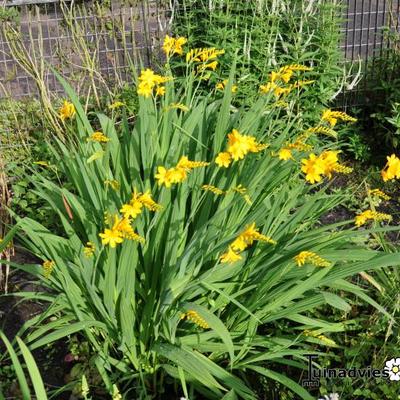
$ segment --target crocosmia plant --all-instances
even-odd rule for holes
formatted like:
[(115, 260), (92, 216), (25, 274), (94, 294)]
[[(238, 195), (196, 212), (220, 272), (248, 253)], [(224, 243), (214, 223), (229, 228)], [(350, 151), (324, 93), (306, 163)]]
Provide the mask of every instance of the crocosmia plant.
[[(79, 100), (65, 80), (59, 77), (69, 97), (59, 113), (65, 128), (72, 133), (64, 142), (57, 139), (47, 144), (58, 161), (59, 183), (48, 180), (39, 173), (46, 163), (35, 166), (34, 173), (38, 175), (36, 191), (57, 213), (63, 233), (57, 235), (31, 218), (18, 219), (14, 230), (29, 250), (42, 260), (43, 264), (18, 266), (39, 278), (49, 291), (35, 295), (48, 304), (47, 310), (24, 326), (21, 332), (31, 351), (66, 336), (78, 333), (90, 344), (92, 366), (113, 398), (153, 399), (168, 390), (176, 392), (174, 397), (221, 399), (258, 399), (258, 395), (248, 379), (256, 373), (287, 386), (296, 393), (296, 398), (313, 399), (307, 390), (281, 373), (281, 364), (303, 369), (306, 354), (316, 350), (311, 346), (336, 346), (329, 334), (344, 330), (344, 324), (317, 319), (309, 313), (326, 304), (344, 311), (350, 308), (344, 293), (351, 292), (369, 301), (362, 289), (345, 279), (359, 272), (398, 263), (400, 256), (359, 247), (353, 237), (368, 232), (357, 228), (369, 220), (377, 228), (389, 218), (374, 214), (363, 215), (356, 220), (325, 225), (320, 222), (323, 215), (346, 199), (342, 193), (329, 191), (330, 182), (338, 174), (351, 173), (351, 169), (340, 161), (340, 153), (335, 146), (335, 125), (354, 121), (348, 115), (328, 110), (316, 117), (314, 124), (304, 122), (299, 96), (314, 83), (312, 67), (299, 65), (282, 66), (270, 75), (268, 82), (259, 82), (259, 99), (250, 107), (238, 107), (233, 100), (241, 85), (233, 65), (229, 76), (219, 76), (219, 64), (223, 62), (224, 50), (215, 48), (189, 49), (184, 38), (167, 38), (164, 45), (167, 61), (165, 70), (157, 72), (145, 67), (138, 76), (137, 87), (140, 107), (132, 122), (122, 103), (88, 119)], [(174, 62), (186, 71), (183, 76), (174, 74)], [(390, 163), (385, 177), (393, 176)]]

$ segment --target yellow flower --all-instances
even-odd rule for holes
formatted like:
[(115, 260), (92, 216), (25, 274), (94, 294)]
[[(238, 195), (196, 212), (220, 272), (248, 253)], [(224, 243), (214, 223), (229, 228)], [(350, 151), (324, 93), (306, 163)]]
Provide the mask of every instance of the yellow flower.
[(133, 228), (132, 228), (130, 219), (125, 217), (121, 219), (116, 219), (116, 221), (113, 227), (113, 229), (114, 229), (120, 232), (122, 237), (130, 240), (134, 240), (139, 242), (144, 243), (145, 239), (140, 236), (134, 232)]
[(181, 55), (183, 54), (183, 50), (182, 46), (187, 43), (187, 39), (183, 37), (180, 37), (176, 39), (168, 36), (169, 35), (166, 35), (164, 40), (163, 47), (162, 47), (168, 58), (172, 55), (177, 54)]
[(216, 158), (215, 162), (219, 167), (223, 167), (228, 168), (232, 161), (232, 160), (231, 156), (229, 152), (220, 152)]
[(102, 244), (105, 245), (109, 244), (111, 246), (110, 247), (114, 248), (119, 244), (123, 242), (123, 239), (122, 234), (119, 230), (111, 229), (105, 229), (105, 231), (104, 232), (99, 234), (99, 235), (102, 240)]
[(105, 143), (111, 140), (105, 135), (101, 132), (97, 132), (99, 131), (95, 132), (88, 138), (87, 137), (87, 141), (93, 141), (101, 143)]
[(226, 194), (226, 192), (214, 186), (210, 185), (203, 185), (202, 188), (203, 190), (212, 192), (213, 193), (217, 195), (222, 195)]
[[(244, 231), (239, 234), (237, 238), (233, 241), (229, 247), (234, 252), (239, 252), (244, 250), (248, 247), (252, 245), (254, 241), (262, 241), (271, 244), (276, 244), (276, 241), (271, 238), (260, 233), (256, 228), (255, 223), (251, 223), (253, 224), (248, 225)], [(226, 254), (229, 254), (229, 249), (228, 251)]]
[(141, 74), (138, 79), (139, 79), (139, 82), (147, 84), (149, 87), (153, 87), (154, 85), (158, 84), (160, 80), (160, 76), (154, 73), (155, 72), (148, 68), (146, 69), (141, 71)]
[(250, 148), (248, 138), (242, 135), (234, 128), (228, 136), (228, 146), (227, 150), (230, 154), (233, 160), (238, 161), (239, 159), (243, 159), (245, 155), (249, 152)]
[(161, 95), (165, 93), (165, 89), (160, 85), (166, 82), (171, 79), (168, 77), (162, 77), (161, 75), (155, 74), (152, 70), (147, 68), (146, 70), (142, 70), (139, 77), (138, 94), (145, 97), (149, 97), (153, 94), (153, 89), (156, 88), (156, 93), (158, 90), (158, 94)]
[(291, 88), (289, 87), (285, 88), (277, 86), (274, 90), (274, 92), (275, 96), (279, 98), (280, 96), (289, 94), (291, 92)]
[(135, 219), (141, 212), (143, 205), (140, 201), (136, 200), (132, 200), (129, 204), (124, 204), (120, 210), (121, 213), (123, 214), (124, 218), (130, 218)]
[(376, 221), (378, 222), (387, 220), (386, 221), (390, 222), (392, 220), (392, 216), (388, 214), (378, 212), (371, 210), (366, 210), (360, 214), (355, 217), (355, 224), (358, 228), (359, 227), (365, 224), (370, 220)]
[(159, 204), (154, 201), (151, 196), (150, 191), (146, 191), (146, 192), (142, 194), (139, 196), (137, 201), (139, 201), (145, 207), (149, 210), (152, 211), (158, 211), (162, 209), (163, 207)]
[[(216, 88), (218, 90), (224, 90), (226, 87), (228, 83), (228, 80), (226, 79), (221, 82), (217, 83)], [(234, 93), (236, 93), (238, 88), (238, 86), (234, 84), (233, 84), (231, 88), (231, 92)]]
[(184, 168), (180, 168), (177, 167), (169, 169), (169, 175), (171, 183), (180, 183), (184, 181), (187, 177), (187, 174), (188, 170)]
[(223, 50), (218, 50), (215, 48), (197, 48), (189, 51), (186, 55), (186, 61), (187, 63), (192, 62), (201, 62), (205, 63), (211, 60), (215, 59), (220, 55), (224, 54), (226, 52)]
[(209, 329), (209, 325), (208, 324), (197, 312), (193, 310), (189, 310), (181, 319), (183, 319), (185, 318), (190, 321), (196, 324), (202, 328), (205, 329)]
[(158, 185), (163, 185), (163, 184), (168, 188), (170, 187), (172, 183), (171, 180), (171, 175), (169, 170), (162, 166), (159, 166), (157, 170), (158, 170), (158, 172), (155, 176), (156, 180), (158, 181)]
[(207, 70), (208, 69), (210, 69), (214, 71), (216, 70), (218, 63), (218, 61), (214, 61), (210, 63), (204, 63), (198, 66), (197, 71), (199, 72), (203, 72)]
[(332, 176), (332, 172), (334, 172), (336, 167), (338, 164), (338, 151), (324, 151), (319, 157), (319, 158), (322, 162), (323, 168), (324, 169), (323, 174), (327, 176), (330, 179)]
[(255, 223), (249, 224), (246, 228), (239, 236), (240, 237), (246, 242), (248, 246), (252, 245), (255, 240), (260, 241), (262, 241), (271, 244), (276, 244), (276, 241), (269, 237), (259, 233), (255, 226)]
[(252, 202), (250, 197), (247, 193), (247, 189), (240, 184), (240, 185), (237, 186), (230, 189), (230, 191), (239, 193), (243, 198), (246, 202), (247, 204), (252, 205)]
[(315, 80), (300, 80), (291, 85), (291, 87), (292, 89), (301, 88), (307, 85), (309, 85), (315, 83)]
[(368, 190), (368, 194), (372, 196), (380, 198), (387, 201), (391, 199), (391, 197), (381, 190), (379, 189), (370, 189), (372, 190)]
[(115, 109), (119, 108), (125, 105), (124, 103), (119, 101), (115, 101), (115, 102), (109, 105), (108, 108), (112, 110)]
[(221, 255), (220, 259), (221, 263), (233, 263), (242, 259), (242, 256), (234, 251), (232, 247), (230, 245), (227, 252)]
[(168, 170), (161, 166), (158, 167), (158, 173), (154, 176), (158, 181), (159, 186), (163, 184), (168, 188), (172, 185), (170, 184), (183, 182), (187, 177), (188, 172), (195, 168), (203, 167), (209, 165), (209, 162), (197, 161), (190, 161), (186, 156), (182, 156), (177, 165), (178, 166), (168, 169)]
[(268, 145), (259, 143), (256, 140), (253, 136), (248, 136), (240, 134), (236, 129), (233, 129), (231, 133), (228, 134), (228, 142), (227, 151), (219, 153), (215, 161), (220, 167), (229, 167), (232, 160), (237, 161), (244, 158), (247, 153), (251, 152), (256, 153), (261, 151), (268, 147)]
[(45, 260), (42, 265), (44, 270), (44, 277), (48, 279), (50, 276), (53, 270), (55, 265), (54, 261), (50, 260)]
[(177, 165), (177, 168), (183, 168), (189, 171), (190, 170), (196, 168), (208, 166), (210, 164), (209, 162), (197, 161), (190, 161), (187, 156), (182, 156)]
[(230, 247), (232, 250), (240, 252), (240, 251), (244, 251), (248, 246), (248, 243), (243, 235), (239, 235), (231, 244)]
[(312, 183), (319, 182), (322, 180), (321, 175), (325, 175), (331, 180), (333, 172), (338, 172), (347, 174), (352, 172), (352, 168), (341, 165), (338, 162), (338, 155), (339, 151), (330, 151), (324, 151), (321, 155), (317, 157), (314, 154), (310, 154), (309, 160), (303, 159), (302, 162), (303, 163), (302, 170), (306, 175), (306, 180)]
[(318, 126), (307, 129), (307, 130), (305, 133), (305, 135), (309, 134), (313, 134), (322, 133), (328, 136), (330, 136), (336, 138), (337, 136), (337, 134), (334, 130), (327, 127), (321, 126), (323, 125), (318, 125)]
[(260, 91), (265, 94), (269, 93), (277, 87), (278, 86), (274, 83), (273, 83), (270, 82), (265, 85), (260, 85)]
[(171, 37), (168, 35), (166, 35), (164, 39), (164, 42), (162, 47), (168, 58), (173, 51), (173, 49), (175, 45), (175, 39)]
[(316, 266), (323, 267), (328, 267), (332, 265), (332, 263), (324, 259), (315, 253), (310, 251), (303, 251), (294, 257), (294, 259), (298, 266), (303, 266), (307, 261)]
[(59, 111), (59, 115), (62, 121), (64, 121), (67, 119), (72, 119), (75, 115), (76, 112), (75, 107), (74, 105), (66, 100), (65, 100), (62, 106)]
[(325, 168), (323, 161), (318, 157), (314, 154), (312, 152), (309, 156), (309, 159), (302, 159), (301, 161), (303, 165), (301, 168), (302, 172), (306, 173), (306, 180), (313, 184), (316, 182), (320, 182), (322, 179), (321, 175), (324, 173), (324, 166)]
[(394, 178), (399, 179), (400, 177), (400, 159), (394, 154), (390, 155), (392, 156), (387, 156), (387, 162), (385, 166), (381, 172), (381, 176), (385, 182), (389, 180), (396, 179)]
[(83, 250), (85, 257), (89, 258), (93, 256), (95, 252), (95, 245), (94, 243), (89, 241), (83, 249)]
[(349, 122), (353, 122), (357, 121), (357, 119), (350, 116), (343, 112), (337, 111), (333, 111), (329, 109), (328, 109), (324, 111), (322, 115), (321, 120), (325, 121), (330, 124), (331, 127), (333, 127), (337, 124), (338, 120), (346, 121)]
[(290, 149), (286, 147), (284, 147), (278, 152), (278, 156), (280, 160), (284, 160), (285, 161), (291, 159), (293, 159), (293, 157), (292, 153)]
[(178, 37), (175, 41), (175, 46), (174, 53), (180, 55), (182, 55), (183, 54), (183, 50), (182, 46), (187, 43), (187, 39), (183, 37)]
[(137, 92), (139, 96), (140, 95), (146, 97), (150, 97), (152, 94), (153, 90), (153, 86), (151, 86), (148, 84), (144, 82), (143, 82), (139, 84)]
[(165, 93), (166, 91), (164, 86), (158, 86), (156, 89), (156, 96), (161, 96), (165, 95)]

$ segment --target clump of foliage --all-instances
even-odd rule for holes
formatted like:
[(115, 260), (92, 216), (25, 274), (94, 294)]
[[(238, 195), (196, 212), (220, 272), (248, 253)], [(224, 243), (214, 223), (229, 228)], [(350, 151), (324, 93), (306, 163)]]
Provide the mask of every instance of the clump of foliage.
[[(34, 295), (50, 304), (42, 316), (29, 321), (20, 331), (31, 351), (79, 331), (90, 346), (90, 364), (95, 366), (109, 394), (118, 398), (122, 394), (139, 398), (163, 393), (169, 387), (188, 398), (258, 398), (247, 377), (252, 373), (279, 382), (304, 399), (314, 398), (296, 382), (280, 372), (274, 365), (289, 365), (300, 370), (305, 367), (304, 356), (316, 346), (331, 346), (329, 335), (346, 329), (343, 323), (314, 318), (311, 314), (325, 304), (343, 311), (350, 308), (348, 292), (374, 304), (360, 288), (345, 279), (359, 272), (399, 264), (399, 254), (359, 246), (353, 238), (368, 235), (370, 230), (340, 229), (350, 222), (321, 226), (318, 222), (324, 213), (346, 200), (346, 195), (326, 192), (323, 182), (338, 173), (350, 173), (349, 167), (340, 164), (333, 140), (335, 124), (353, 119), (344, 113), (330, 110), (314, 113), (312, 126), (302, 116), (313, 111), (303, 109), (300, 93), (312, 84), (303, 85), (312, 72), (309, 67), (296, 64), (279, 67), (262, 84), (262, 92), (251, 106), (234, 107), (232, 88), (236, 71), (233, 65), (220, 97), (212, 85), (207, 93), (198, 90), (213, 74), (219, 81), (223, 78), (215, 64), (224, 51), (213, 48), (188, 51), (186, 57), (187, 75), (175, 78), (169, 67), (161, 76), (148, 69), (138, 77), (139, 109), (133, 127), (129, 124), (122, 104), (110, 115), (96, 113), (98, 128), (93, 128), (78, 98), (69, 85), (59, 77), (72, 102), (64, 104), (62, 111), (66, 129), (76, 134), (66, 134), (66, 142), (56, 139), (47, 143), (66, 184), (49, 179), (38, 169), (35, 173), (35, 191), (57, 213), (62, 230), (58, 235), (33, 218), (15, 216), (17, 223), (0, 245), (0, 251), (16, 233), (28, 249), (43, 261), (42, 265), (18, 265), (39, 280), (50, 291)], [(184, 40), (169, 39), (164, 46), (168, 58), (183, 53)], [(358, 225), (390, 219), (383, 214), (370, 212)], [(84, 374), (80, 379), (85, 397), (90, 393), (89, 381)], [(397, 173), (398, 161), (393, 160), (385, 174), (391, 177)], [(286, 329), (275, 329), (277, 323)]]
[(338, 92), (344, 69), (340, 67), (342, 56), (339, 49), (341, 15), (341, 7), (334, 1), (316, 1), (309, 4), (299, 0), (274, 2), (253, 0), (242, 2), (228, 0), (220, 1), (200, 1), (184, 0), (176, 11), (174, 22), (174, 31), (188, 37), (189, 43), (194, 47), (220, 46), (227, 50), (226, 72), (228, 72), (236, 50), (239, 56), (237, 70), (241, 80), (245, 83), (239, 90), (237, 100), (250, 104), (257, 98), (257, 83), (267, 79), (268, 74), (278, 65), (287, 64), (304, 64), (313, 66), (316, 84), (305, 100), (310, 103), (305, 108), (326, 105)]

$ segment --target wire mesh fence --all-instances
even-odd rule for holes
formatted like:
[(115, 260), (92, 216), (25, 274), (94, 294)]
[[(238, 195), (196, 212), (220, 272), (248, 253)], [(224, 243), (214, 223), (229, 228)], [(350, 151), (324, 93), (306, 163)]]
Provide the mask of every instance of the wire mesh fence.
[(10, 0), (1, 9), (0, 20), (2, 27), (0, 34), (0, 97), (11, 96), (15, 98), (38, 95), (38, 81), (42, 80), (50, 92), (62, 92), (50, 68), (62, 66), (64, 74), (68, 76), (78, 91), (86, 87), (89, 82), (95, 82), (101, 87), (129, 81), (132, 77), (131, 68), (139, 63), (150, 64), (158, 56), (159, 39), (167, 28), (166, 10), (158, 1), (146, 0), (128, 4), (122, 0), (112, 0), (109, 5), (103, 6), (97, 2), (87, 1), (79, 3), (61, 2), (53, 0)]
[[(63, 66), (63, 73), (69, 76), (78, 91), (86, 87), (91, 82), (106, 87), (132, 80), (132, 68), (137, 68), (139, 63), (152, 64), (159, 55), (159, 41), (168, 28), (171, 11), (169, 2), (158, 0), (138, 0), (134, 3), (121, 0), (111, 0), (107, 6), (100, 6), (102, 2), (86, 1), (82, 2), (49, 0), (6, 0), (0, 8), (0, 21), (3, 27), (0, 31), (0, 97), (10, 96), (14, 98), (35, 96), (38, 92), (38, 79), (32, 79), (32, 68), (36, 68), (38, 77), (52, 93), (59, 93), (61, 89), (48, 66)], [(360, 62), (362, 72), (370, 77), (375, 73), (373, 60), (383, 55), (383, 51), (391, 45), (387, 32), (391, 30), (398, 30), (399, 22), (400, 0), (343, 0), (344, 23), (342, 28), (343, 40), (341, 47), (347, 61)], [(342, 97), (345, 106), (349, 104), (361, 104), (366, 87), (366, 78), (361, 84), (345, 92)], [(16, 61), (18, 53), (28, 57), (28, 65)], [(6, 30), (14, 25), (15, 30)]]
[(358, 85), (344, 92), (342, 98), (344, 107), (350, 106), (361, 106), (368, 100), (366, 93), (370, 86), (368, 83), (372, 81), (382, 72), (375, 61), (388, 56), (387, 50), (392, 47), (391, 33), (399, 31), (400, 0), (346, 0), (344, 3), (344, 22), (342, 30), (343, 40), (341, 47), (343, 51), (346, 61), (359, 62), (362, 79)]

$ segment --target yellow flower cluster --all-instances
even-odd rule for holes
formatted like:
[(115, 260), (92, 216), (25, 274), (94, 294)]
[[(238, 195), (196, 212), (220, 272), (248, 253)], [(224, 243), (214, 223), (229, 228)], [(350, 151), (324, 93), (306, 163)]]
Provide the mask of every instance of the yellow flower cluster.
[(174, 38), (167, 35), (166, 35), (164, 39), (164, 42), (162, 47), (167, 57), (169, 57), (175, 54), (181, 55), (183, 54), (183, 50), (182, 46), (187, 43), (187, 39), (183, 37)]
[(387, 162), (385, 166), (381, 172), (382, 177), (385, 182), (394, 179), (399, 179), (400, 177), (400, 159), (394, 154), (390, 155), (392, 156), (387, 156)]
[(188, 173), (192, 170), (196, 168), (208, 166), (210, 162), (196, 161), (190, 161), (187, 156), (182, 156), (178, 163), (175, 167), (168, 169), (160, 165), (157, 170), (158, 171), (155, 177), (158, 182), (158, 185), (165, 185), (168, 189), (173, 184), (180, 183), (186, 180)]
[(328, 267), (332, 265), (332, 263), (324, 259), (315, 253), (310, 251), (303, 251), (294, 257), (294, 259), (298, 266), (302, 266), (307, 262), (308, 262), (316, 266), (323, 267)]
[(289, 94), (293, 89), (302, 87), (309, 84), (311, 84), (315, 81), (310, 80), (302, 81), (298, 81), (293, 84), (286, 86), (290, 81), (295, 71), (308, 71), (312, 70), (312, 68), (296, 64), (281, 67), (278, 71), (274, 71), (270, 73), (269, 77), (269, 81), (264, 85), (259, 86), (262, 93), (268, 93), (273, 92), (278, 99), (280, 96)]
[(62, 106), (59, 111), (59, 115), (62, 121), (64, 121), (67, 119), (72, 119), (75, 115), (76, 112), (75, 107), (72, 103), (65, 100)]
[(242, 259), (240, 253), (250, 246), (256, 241), (260, 241), (271, 244), (275, 245), (276, 241), (271, 238), (260, 233), (256, 228), (255, 223), (251, 223), (253, 224), (247, 226), (245, 230), (228, 246), (228, 250), (220, 257), (221, 263), (232, 263)]
[(224, 195), (228, 193), (229, 192), (227, 192), (212, 185), (203, 185), (202, 188), (203, 190), (212, 192), (213, 193), (216, 195)]
[[(228, 79), (226, 79), (216, 84), (216, 89), (219, 90), (225, 90), (225, 89), (228, 84)], [(231, 92), (234, 93), (236, 93), (238, 89), (238, 86), (234, 84), (233, 84), (231, 88)]]
[(369, 221), (371, 220), (379, 222), (382, 221), (386, 221), (390, 222), (392, 220), (392, 216), (388, 214), (377, 212), (373, 210), (366, 210), (360, 214), (355, 217), (355, 224), (358, 228), (359, 227), (365, 224)]
[(218, 196), (219, 195), (226, 195), (232, 192), (234, 192), (239, 193), (248, 204), (251, 205), (252, 203), (250, 196), (247, 193), (247, 189), (241, 185), (239, 185), (230, 189), (226, 191), (223, 190), (212, 185), (203, 185), (202, 188), (203, 190), (212, 192), (213, 193)]
[(314, 134), (322, 133), (328, 136), (334, 137), (336, 138), (337, 137), (337, 133), (333, 129), (320, 125), (318, 125), (318, 126), (307, 129), (305, 133), (309, 135)]
[(199, 62), (206, 63), (212, 60), (217, 60), (218, 56), (223, 54), (226, 52), (223, 50), (219, 50), (215, 48), (197, 48), (189, 51), (186, 55), (186, 61), (187, 63), (194, 62)]
[(333, 127), (337, 124), (338, 120), (340, 120), (346, 122), (353, 122), (357, 121), (357, 119), (350, 116), (344, 112), (337, 111), (333, 111), (329, 109), (328, 109), (323, 112), (321, 119), (322, 121), (326, 121), (331, 127)]
[(107, 107), (111, 110), (112, 110), (122, 107), (126, 104), (120, 101), (116, 101), (114, 102)]
[(268, 147), (268, 145), (259, 143), (256, 141), (255, 137), (240, 134), (236, 129), (233, 129), (231, 133), (228, 134), (228, 144), (226, 152), (220, 152), (216, 158), (215, 163), (220, 167), (228, 168), (233, 161), (237, 161), (244, 158), (249, 152), (254, 153), (260, 152)]
[(391, 197), (381, 190), (379, 189), (372, 189), (367, 191), (370, 196), (380, 198), (387, 201), (391, 199)]
[(87, 139), (88, 143), (90, 141), (92, 141), (100, 143), (105, 143), (111, 140), (103, 133), (98, 131), (96, 131), (88, 138)]
[(301, 151), (308, 151), (312, 150), (313, 146), (306, 143), (304, 142), (308, 139), (309, 135), (308, 133), (305, 133), (301, 135), (292, 143), (287, 142), (285, 146), (281, 148), (278, 154), (279, 159), (286, 161), (286, 160), (293, 159), (292, 151), (294, 150)]
[(83, 249), (83, 250), (85, 257), (89, 258), (93, 256), (96, 248), (94, 243), (89, 241)]
[(150, 211), (160, 211), (162, 208), (162, 206), (154, 201), (149, 191), (142, 193), (134, 191), (132, 194), (131, 199), (128, 203), (123, 205), (120, 211), (124, 217), (124, 218), (129, 219), (134, 219), (141, 214), (143, 207), (147, 208)]
[(189, 311), (181, 316), (181, 319), (185, 319), (185, 318), (191, 322), (194, 323), (204, 329), (209, 329), (210, 327), (208, 324), (197, 312), (193, 310), (189, 310)]
[(145, 97), (150, 97), (153, 93), (154, 88), (156, 96), (161, 96), (165, 94), (165, 86), (162, 85), (171, 79), (168, 77), (164, 77), (160, 75), (156, 74), (150, 69), (146, 69), (141, 71), (141, 75), (139, 77), (139, 83), (137, 93)]
[(353, 170), (351, 168), (343, 166), (338, 163), (338, 151), (325, 151), (317, 157), (315, 154), (311, 153), (308, 159), (302, 159), (302, 165), (301, 169), (306, 175), (305, 179), (309, 182), (313, 184), (322, 180), (322, 176), (325, 175), (330, 179), (333, 172), (349, 173)]
[(207, 70), (211, 70), (215, 71), (218, 65), (218, 61), (217, 60), (218, 56), (223, 54), (226, 52), (223, 50), (219, 50), (215, 48), (197, 48), (189, 51), (186, 55), (186, 62), (191, 63), (196, 62), (201, 64), (197, 66), (197, 73), (201, 73)]
[(102, 240), (102, 245), (110, 245), (110, 247), (115, 248), (118, 244), (122, 243), (124, 239), (133, 240), (144, 244), (144, 239), (139, 234), (135, 233), (131, 225), (131, 219), (124, 217), (122, 218), (115, 214), (114, 219), (114, 223), (110, 229), (106, 228), (103, 233), (98, 234)]
[(53, 270), (55, 265), (54, 261), (50, 260), (47, 260), (43, 262), (42, 266), (44, 270), (44, 276), (45, 278), (49, 278)]

